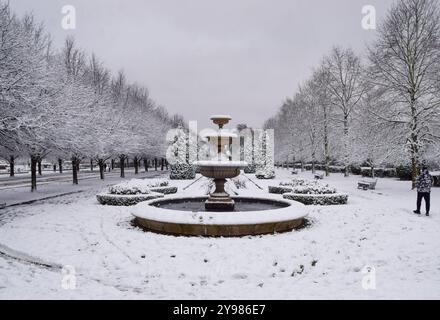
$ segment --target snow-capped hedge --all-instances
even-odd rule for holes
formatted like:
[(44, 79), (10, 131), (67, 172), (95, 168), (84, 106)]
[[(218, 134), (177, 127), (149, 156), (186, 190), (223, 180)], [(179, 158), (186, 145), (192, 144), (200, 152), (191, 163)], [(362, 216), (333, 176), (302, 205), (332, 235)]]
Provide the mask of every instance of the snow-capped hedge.
[(268, 189), (269, 189), (269, 193), (276, 194), (283, 194), (287, 193), (292, 192), (292, 188), (291, 187), (279, 186), (269, 186)]
[(177, 187), (167, 186), (163, 187), (154, 187), (150, 189), (150, 191), (165, 194), (163, 195), (173, 194), (177, 193), (178, 189)]
[(315, 185), (319, 183), (315, 180), (311, 180), (302, 178), (294, 178), (288, 182), (280, 182), (280, 186), (292, 187), (301, 186)]
[(181, 163), (177, 163), (170, 166), (170, 179), (175, 180), (190, 180), (195, 178), (196, 174), (195, 166), (191, 165), (192, 164)]
[(283, 198), (295, 201), (297, 201), (306, 205), (338, 205), (347, 204), (348, 200), (348, 195), (343, 193), (321, 194), (303, 194), (287, 193), (283, 195)]
[(335, 194), (337, 189), (333, 188), (332, 188), (327, 185), (321, 185), (317, 183), (313, 185), (309, 185), (297, 186), (292, 188), (292, 193), (299, 194)]
[(119, 183), (113, 186), (109, 187), (108, 192), (109, 194), (128, 195), (147, 194), (151, 191), (156, 192), (161, 192), (157, 190), (167, 190), (161, 193), (173, 193), (177, 192), (177, 188), (173, 187), (169, 187), (169, 181), (162, 179), (131, 179), (131, 180)]
[(98, 202), (104, 205), (127, 206), (133, 205), (143, 201), (145, 201), (163, 197), (164, 194), (171, 194), (177, 192), (177, 187), (169, 186), (169, 181), (162, 179), (151, 179), (147, 180), (133, 179), (115, 185), (108, 188), (107, 192), (102, 193), (97, 195)]
[(97, 197), (98, 202), (103, 205), (122, 206), (131, 206), (144, 201), (160, 198), (164, 196), (163, 194), (149, 191), (151, 193), (143, 194), (112, 194), (108, 193), (98, 194)]

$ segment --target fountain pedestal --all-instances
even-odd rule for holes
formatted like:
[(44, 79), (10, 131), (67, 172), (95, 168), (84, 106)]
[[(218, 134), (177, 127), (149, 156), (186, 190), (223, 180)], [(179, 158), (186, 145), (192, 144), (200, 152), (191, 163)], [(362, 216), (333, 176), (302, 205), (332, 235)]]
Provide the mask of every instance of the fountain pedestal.
[(205, 209), (208, 211), (234, 211), (234, 201), (226, 191), (224, 187), (227, 179), (237, 177), (240, 173), (240, 168), (246, 164), (230, 162), (229, 163), (214, 161), (202, 161), (198, 163), (200, 167), (201, 174), (206, 177), (213, 179), (215, 184), (215, 191), (209, 195), (209, 198), (205, 202)]
[(235, 202), (230, 196), (224, 189), (224, 184), (226, 183), (226, 179), (214, 179), (214, 181), (216, 188), (214, 192), (210, 194), (209, 198), (205, 202), (205, 209), (208, 211), (234, 211)]

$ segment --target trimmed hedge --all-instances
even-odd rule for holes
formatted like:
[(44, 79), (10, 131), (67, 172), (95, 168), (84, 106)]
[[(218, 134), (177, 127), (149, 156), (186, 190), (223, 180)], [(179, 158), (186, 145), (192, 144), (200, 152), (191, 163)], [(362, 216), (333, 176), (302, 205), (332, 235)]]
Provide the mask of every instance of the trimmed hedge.
[(177, 193), (178, 189), (177, 187), (169, 187), (165, 186), (167, 187), (156, 187), (150, 188), (150, 191), (158, 193), (165, 194), (163, 195), (173, 194)]
[(144, 201), (161, 198), (165, 196), (161, 193), (152, 192), (148, 194), (125, 195), (115, 194), (111, 194), (107, 193), (99, 194), (96, 196), (99, 203), (103, 205), (122, 206), (131, 206)]
[(287, 193), (283, 195), (283, 198), (295, 201), (297, 201), (306, 205), (338, 205), (347, 204), (348, 200), (348, 195), (340, 193), (328, 194), (301, 194)]
[(269, 193), (276, 194), (283, 194), (287, 193), (292, 192), (292, 188), (281, 186), (270, 186), (268, 187)]

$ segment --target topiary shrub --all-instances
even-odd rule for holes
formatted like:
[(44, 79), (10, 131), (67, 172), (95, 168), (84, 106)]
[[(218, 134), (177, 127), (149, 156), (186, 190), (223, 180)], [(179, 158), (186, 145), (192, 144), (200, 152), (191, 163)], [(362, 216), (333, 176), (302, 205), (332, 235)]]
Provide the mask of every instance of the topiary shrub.
[(272, 168), (264, 167), (264, 168), (257, 170), (256, 174), (255, 174), (257, 179), (274, 179), (275, 177), (275, 170)]
[(243, 169), (244, 171), (244, 173), (249, 174), (255, 174), (256, 172), (256, 166), (253, 164), (247, 166)]
[(196, 174), (195, 168), (193, 165), (184, 163), (177, 163), (170, 166), (171, 171), (170, 172), (170, 179), (175, 180), (190, 180), (195, 178)]
[(295, 201), (297, 201), (306, 205), (340, 205), (347, 204), (348, 200), (348, 195), (340, 193), (326, 194), (303, 194), (287, 193), (283, 195), (283, 198)]

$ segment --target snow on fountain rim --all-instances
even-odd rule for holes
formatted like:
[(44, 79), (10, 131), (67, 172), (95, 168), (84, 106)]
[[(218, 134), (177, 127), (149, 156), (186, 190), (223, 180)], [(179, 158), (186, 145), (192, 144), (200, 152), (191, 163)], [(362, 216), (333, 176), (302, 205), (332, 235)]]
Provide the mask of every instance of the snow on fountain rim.
[(152, 205), (153, 203), (171, 200), (184, 200), (206, 198), (203, 196), (174, 196), (142, 202), (132, 207), (132, 215), (138, 218), (165, 223), (184, 224), (207, 225), (240, 225), (259, 224), (283, 222), (300, 219), (308, 216), (310, 209), (301, 203), (291, 200), (279, 198), (279, 196), (265, 195), (264, 197), (250, 196), (236, 196), (231, 198), (238, 199), (242, 198), (252, 200), (272, 200), (290, 205), (287, 207), (270, 210), (239, 212), (194, 212), (173, 210), (157, 207)]
[(229, 115), (212, 115), (210, 118), (210, 120), (221, 119), (226, 119), (230, 120), (233, 118)]
[(233, 161), (225, 160), (221, 161), (215, 160), (204, 160), (200, 161), (197, 161), (193, 163), (194, 165), (199, 166), (221, 167), (244, 167), (248, 166), (247, 162), (241, 161)]

